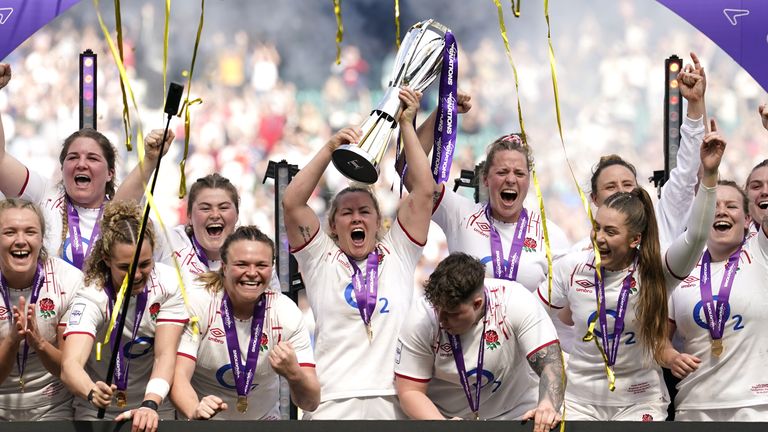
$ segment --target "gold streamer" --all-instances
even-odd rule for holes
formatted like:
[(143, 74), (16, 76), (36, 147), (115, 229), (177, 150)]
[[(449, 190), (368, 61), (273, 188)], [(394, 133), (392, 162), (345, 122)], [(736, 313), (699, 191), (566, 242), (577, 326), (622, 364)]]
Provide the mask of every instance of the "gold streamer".
[[(513, 60), (505, 26), (502, 6), (499, 0), (493, 0), (497, 8), (501, 36), (503, 40), (506, 54), (509, 63), (513, 71), (517, 100), (517, 110), (523, 143), (527, 146), (527, 135), (525, 130), (521, 105), (519, 87), (519, 80), (517, 70)], [(545, 209), (543, 199), (534, 165), (531, 171), (535, 190), (542, 221), (542, 228), (545, 247), (545, 253), (547, 258), (548, 274), (547, 279), (549, 296), (551, 301), (552, 279), (552, 255), (547, 226)]]
[[(548, 9), (549, 0), (544, 0), (544, 12), (547, 25), (548, 56), (549, 58), (557, 122), (559, 135), (564, 154), (565, 160), (593, 230), (597, 227), (596, 226), (589, 202), (578, 182), (569, 159), (567, 150), (564, 141), (561, 112), (559, 101), (559, 88), (557, 83), (556, 62), (554, 50), (551, 35), (551, 24)], [(615, 388), (615, 374), (608, 364), (608, 358), (603, 348), (598, 342), (594, 334), (595, 320), (592, 320), (588, 328), (587, 334), (582, 338), (586, 342), (593, 340), (601, 353), (609, 382), (609, 388), (612, 392)], [(595, 267), (598, 278), (602, 281), (601, 269), (601, 258), (594, 236), (591, 240), (595, 258)], [(599, 301), (597, 301), (597, 310), (599, 311), (601, 306)], [(551, 290), (548, 295), (551, 301)]]
[(399, 0), (395, 0), (394, 3), (395, 24), (396, 34), (396, 46), (399, 50), (401, 41), (400, 40), (400, 11)]
[(180, 166), (180, 174), (179, 197), (181, 200), (186, 194), (186, 180), (185, 167), (189, 151), (190, 129), (190, 125), (191, 119), (189, 111), (190, 106), (203, 102), (200, 98), (190, 102), (190, 95), (195, 64), (204, 23), (205, 5), (205, 0), (201, 0), (201, 12), (193, 52), (189, 73), (187, 75), (187, 86), (186, 84), (187, 95), (184, 101), (181, 109), (178, 115), (181, 116), (183, 112), (185, 123), (185, 135), (184, 150)]
[(341, 61), (341, 45), (343, 38), (343, 28), (341, 12), (341, 0), (333, 0), (334, 6), (334, 12), (336, 19), (337, 24), (336, 43), (336, 64), (339, 65)]
[(518, 18), (521, 16), (520, 7), (521, 9), (521, 4), (522, 0), (511, 0), (511, 8), (515, 17)]
[[(123, 105), (122, 119), (123, 121), (126, 147), (128, 151), (132, 151), (131, 139), (132, 137), (132, 129), (128, 104), (124, 79), (124, 75), (120, 73), (120, 83)], [(116, 28), (116, 33), (119, 55), (121, 62), (124, 58), (121, 17), (121, 7), (120, 0), (114, 0)]]

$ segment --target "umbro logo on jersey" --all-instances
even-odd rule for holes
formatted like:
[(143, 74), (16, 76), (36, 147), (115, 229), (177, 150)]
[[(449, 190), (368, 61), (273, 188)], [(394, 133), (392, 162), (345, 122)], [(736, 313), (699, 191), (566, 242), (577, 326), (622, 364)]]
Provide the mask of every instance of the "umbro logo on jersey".
[(0, 306), (0, 321), (4, 321), (9, 319), (10, 318), (9, 315), (8, 310), (6, 307), (2, 306)]
[(224, 331), (218, 328), (213, 328), (209, 330), (209, 335), (210, 335), (208, 339), (209, 340), (216, 343), (223, 344), (225, 340), (219, 339), (226, 336)]
[(585, 293), (592, 294), (592, 289), (594, 286), (594, 282), (586, 279), (580, 279), (575, 281), (575, 284), (579, 286), (576, 288), (576, 292), (580, 292)]
[(689, 276), (685, 278), (679, 286), (681, 288), (685, 288), (698, 287), (700, 279), (698, 277), (691, 275), (689, 275)]

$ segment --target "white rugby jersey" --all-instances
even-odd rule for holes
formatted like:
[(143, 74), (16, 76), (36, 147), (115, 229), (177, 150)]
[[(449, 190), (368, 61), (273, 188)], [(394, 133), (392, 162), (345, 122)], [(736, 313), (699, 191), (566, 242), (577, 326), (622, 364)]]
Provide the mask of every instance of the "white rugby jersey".
[[(62, 241), (63, 217), (66, 217), (67, 205), (63, 187), (51, 181), (28, 169), (28, 178), (26, 183), (19, 194), (20, 198), (36, 203), (43, 213), (46, 225), (46, 233), (44, 244), (49, 254), (62, 258), (66, 262), (74, 266), (70, 233), (68, 228)], [(78, 214), (80, 231), (84, 257), (86, 257), (92, 242), (91, 239), (94, 227), (101, 212), (101, 208), (84, 208), (73, 204)]]
[[(366, 328), (359, 314), (352, 284), (353, 269), (346, 256), (326, 233), (321, 230), (305, 245), (294, 253), (303, 276), (308, 298), (315, 318), (315, 356), (323, 401), (346, 398), (394, 395), (393, 357), (398, 333), (402, 324), (406, 320), (413, 295), (413, 277), (423, 246), (412, 239), (397, 220), (383, 239), (376, 244), (380, 255), (378, 292), (376, 307), (371, 319), (373, 339), (369, 344)], [(366, 262), (361, 260), (358, 264), (362, 272), (366, 267)]]
[[(573, 251), (556, 262), (553, 271), (552, 308), (570, 307), (577, 337), (569, 357), (566, 371), (568, 379), (567, 397), (589, 404), (608, 406), (622, 406), (668, 398), (661, 374), (661, 369), (640, 344), (640, 331), (635, 312), (639, 300), (638, 291), (643, 289), (638, 271), (634, 273), (624, 320), (625, 324), (613, 369), (616, 377), (615, 391), (610, 391), (602, 357), (594, 341), (584, 342), (581, 337), (586, 334), (589, 322), (597, 313), (595, 289), (595, 259), (593, 250)], [(716, 199), (716, 188), (707, 188), (702, 186), (696, 196), (688, 225), (688, 230), (674, 241), (662, 258), (665, 264), (664, 277), (668, 296), (680, 281), (675, 275), (688, 274), (695, 265), (695, 255), (701, 251), (714, 218), (714, 206)], [(608, 330), (614, 331), (617, 305), (623, 281), (630, 270), (611, 271), (604, 269), (602, 274), (604, 283)], [(546, 285), (542, 284), (539, 290), (539, 298), (547, 305)], [(599, 321), (594, 330), (597, 340), (602, 345)]]
[[(762, 233), (748, 235), (748, 239), (743, 247), (725, 313), (726, 321), (722, 339), (723, 353), (718, 357), (711, 354), (711, 338), (702, 306), (700, 287), (700, 263), (677, 288), (670, 298), (669, 316), (675, 323), (683, 344), (681, 351), (698, 357), (701, 361), (698, 369), (690, 374), (679, 383), (675, 404), (677, 409), (709, 409), (732, 408), (768, 404), (768, 372), (765, 367), (768, 362), (768, 334), (765, 329), (768, 318), (768, 238)], [(711, 282), (713, 299), (717, 300), (727, 260), (711, 263)]]
[[(0, 385), (0, 409), (30, 409), (71, 403), (72, 397), (58, 378), (53, 376), (44, 366), (34, 349), (30, 346), (24, 372), (24, 392), (20, 393), (18, 366), (13, 366), (10, 374)], [(38, 296), (36, 307), (36, 323), (41, 336), (52, 345), (57, 345), (57, 330), (60, 321), (68, 309), (74, 297), (83, 287), (83, 276), (79, 270), (56, 257), (50, 257), (43, 266), (45, 279)], [(13, 327), (12, 310), (0, 302), (0, 338), (9, 337)], [(10, 289), (9, 296), (11, 307), (18, 304), (19, 298), (23, 295), (28, 305), (32, 291), (31, 286), (22, 290)], [(21, 358), (25, 341), (21, 341), (18, 353)]]
[[(239, 413), (236, 409), (238, 397), (220, 311), (223, 291), (213, 294), (201, 287), (190, 294), (190, 311), (200, 317), (200, 334), (196, 335), (187, 327), (177, 354), (197, 361), (191, 382), (199, 400), (208, 395), (215, 395), (223, 399), (229, 406), (228, 410), (219, 413), (212, 419), (227, 420), (279, 420), (279, 376), (272, 368), (269, 361), (270, 350), (281, 341), (289, 341), (294, 348), (299, 365), (303, 367), (315, 367), (308, 331), (301, 312), (291, 299), (279, 293), (266, 291), (267, 301), (265, 319), (256, 371), (248, 395), (248, 408), (246, 413)], [(241, 363), (245, 364), (251, 329), (251, 320), (235, 320), (238, 339), (242, 354)]]
[[(129, 366), (127, 393), (127, 407), (137, 407), (144, 399), (146, 385), (152, 372), (154, 357), (154, 338), (157, 325), (175, 325), (184, 326), (189, 319), (180, 291), (174, 270), (157, 262), (147, 281), (148, 295), (144, 313), (135, 339), (131, 339), (136, 315), (136, 296), (131, 296), (121, 341), (124, 352), (128, 352)], [(89, 285), (78, 294), (72, 302), (64, 336), (75, 334), (86, 334), (95, 338), (95, 342), (103, 342), (110, 319), (108, 308), (109, 300), (103, 287)], [(100, 361), (96, 361), (94, 349), (84, 368), (93, 381), (105, 381), (107, 370), (112, 353), (109, 344), (103, 344)], [(77, 398), (74, 403), (77, 410), (96, 411), (87, 401)], [(112, 405), (107, 410), (107, 415), (114, 416), (125, 410)]]
[[(486, 277), (494, 278), (490, 241), (490, 225), (485, 212), (486, 203), (476, 203), (444, 187), (444, 184), (440, 199), (432, 216), (432, 220), (439, 225), (445, 234), (448, 246), (450, 252), (463, 252), (476, 257), (486, 266)], [(547, 280), (548, 267), (541, 223), (541, 216), (536, 210), (526, 209), (529, 219), (516, 280), (530, 291), (535, 293), (539, 285)], [(570, 246), (564, 232), (549, 219), (547, 225), (553, 260), (568, 252)], [(507, 223), (493, 219), (493, 224), (501, 238), (504, 258), (506, 263), (518, 222)], [(574, 336), (571, 328), (556, 319), (555, 324), (563, 350), (569, 352), (572, 345)]]
[[(478, 373), (477, 360), (480, 343), (484, 345), (484, 360), (481, 379), (480, 409), (479, 414), (481, 419), (519, 419), (527, 411), (536, 407), (538, 400), (538, 382), (527, 372), (530, 368), (527, 357), (539, 350), (557, 342), (556, 332), (551, 320), (541, 305), (527, 289), (516, 282), (487, 278), (485, 284), (488, 300), (488, 309), (484, 318), (460, 337), (467, 375), (473, 394)], [(474, 419), (460, 381), (449, 339), (446, 332), (440, 327), (436, 309), (423, 297), (412, 306), (409, 318), (401, 330), (395, 358), (395, 373), (401, 378), (428, 383), (427, 395), (446, 418), (460, 417), (467, 419)]]

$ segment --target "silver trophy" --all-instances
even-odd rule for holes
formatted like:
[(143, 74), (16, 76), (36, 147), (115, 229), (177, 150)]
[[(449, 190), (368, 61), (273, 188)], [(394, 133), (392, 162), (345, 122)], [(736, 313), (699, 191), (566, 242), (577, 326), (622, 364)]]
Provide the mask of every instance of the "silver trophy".
[(446, 33), (449, 29), (436, 21), (429, 19), (413, 25), (404, 37), (395, 61), (388, 86), (382, 99), (361, 127), (363, 136), (359, 143), (342, 145), (333, 152), (332, 161), (337, 170), (350, 179), (361, 183), (372, 184), (376, 182), (379, 176), (379, 165), (393, 137), (397, 136), (399, 129), (397, 121), (402, 106), (398, 96), (400, 87), (408, 85), (412, 90), (423, 92), (439, 75), (441, 70)]

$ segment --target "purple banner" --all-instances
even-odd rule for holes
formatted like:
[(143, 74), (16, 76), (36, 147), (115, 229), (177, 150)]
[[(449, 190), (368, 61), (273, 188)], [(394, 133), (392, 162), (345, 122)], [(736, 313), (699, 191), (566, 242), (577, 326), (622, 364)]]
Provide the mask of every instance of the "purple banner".
[(754, 78), (764, 89), (768, 92), (768, 26), (768, 1), (750, 0), (656, 0), (673, 11), (707, 36), (728, 54)]
[(76, 4), (81, 0), (3, 0), (0, 4), (0, 59), (3, 59), (35, 32), (72, 6)]

